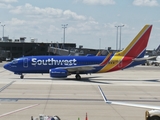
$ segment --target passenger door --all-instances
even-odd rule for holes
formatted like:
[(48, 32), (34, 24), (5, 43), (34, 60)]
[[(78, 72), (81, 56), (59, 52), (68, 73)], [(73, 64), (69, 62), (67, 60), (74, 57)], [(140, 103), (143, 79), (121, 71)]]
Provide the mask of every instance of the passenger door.
[(23, 61), (23, 66), (24, 68), (28, 68), (28, 58), (24, 58)]

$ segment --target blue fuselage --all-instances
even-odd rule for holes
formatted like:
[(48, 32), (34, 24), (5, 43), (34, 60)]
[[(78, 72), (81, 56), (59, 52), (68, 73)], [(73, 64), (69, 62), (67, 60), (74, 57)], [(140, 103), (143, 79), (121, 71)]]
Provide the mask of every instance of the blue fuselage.
[[(28, 57), (24, 57), (16, 59), (9, 63), (4, 66), (4, 68), (13, 72), (16, 74), (29, 73), (49, 73), (50, 68), (51, 69), (58, 68), (66, 69), (64, 68), (73, 68), (77, 66), (82, 66), (97, 65), (94, 69), (90, 70), (82, 70), (78, 72), (81, 74), (91, 73), (102, 72), (111, 72), (108, 70), (105, 71), (106, 67), (105, 65), (99, 65), (105, 60), (106, 56), (26, 56)], [(111, 55), (109, 59), (111, 59), (105, 64), (108, 64), (109, 68), (111, 66), (112, 71), (123, 69), (137, 65), (142, 63), (145, 61), (137, 62), (131, 62), (128, 66), (124, 66), (127, 62), (128, 64), (128, 59), (130, 62), (132, 58), (126, 58), (121, 61), (118, 61), (117, 58), (119, 57), (116, 57), (113, 55)], [(72, 71), (69, 73), (73, 74), (78, 71), (74, 70), (76, 71)], [(113, 69), (112, 70), (112, 65), (115, 68)], [(115, 58), (116, 59), (112, 58), (114, 56)], [(118, 65), (116, 68), (116, 64)], [(104, 69), (104, 71), (101, 70)]]
[[(31, 56), (29, 57), (24, 57), (14, 60), (11, 62), (5, 65), (4, 68), (5, 68), (15, 73), (15, 74), (28, 73), (49, 73), (49, 69), (61, 67), (72, 67), (76, 66), (87, 65), (100, 64), (106, 56), (87, 56)], [(100, 67), (95, 70), (91, 72), (94, 72), (98, 71), (98, 70), (102, 67)]]

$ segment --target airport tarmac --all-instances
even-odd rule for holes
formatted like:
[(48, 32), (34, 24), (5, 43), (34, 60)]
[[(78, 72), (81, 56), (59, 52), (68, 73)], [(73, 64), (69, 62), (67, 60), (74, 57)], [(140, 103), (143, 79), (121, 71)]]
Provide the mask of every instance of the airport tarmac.
[[(132, 68), (115, 72), (99, 74), (86, 75), (82, 75), (82, 80), (76, 81), (74, 75), (70, 76), (66, 79), (54, 79), (50, 78), (48, 74), (40, 75), (42, 74), (26, 74), (22, 80), (19, 75), (15, 75), (11, 72), (4, 70), (2, 66), (5, 63), (0, 63), (0, 120), (30, 120), (31, 116), (38, 117), (39, 114), (52, 115), (57, 115), (63, 120), (78, 120), (79, 117), (81, 120), (85, 120), (86, 112), (88, 115), (88, 120), (144, 120), (145, 112), (148, 109), (129, 107), (125, 106), (111, 105), (106, 104), (103, 100), (97, 86), (100, 85), (109, 100), (121, 101), (126, 102), (154, 105), (160, 106), (160, 67), (148, 66), (139, 66)], [(24, 108), (30, 106), (35, 105), (34, 107)], [(14, 110), (20, 110), (17, 112)]]

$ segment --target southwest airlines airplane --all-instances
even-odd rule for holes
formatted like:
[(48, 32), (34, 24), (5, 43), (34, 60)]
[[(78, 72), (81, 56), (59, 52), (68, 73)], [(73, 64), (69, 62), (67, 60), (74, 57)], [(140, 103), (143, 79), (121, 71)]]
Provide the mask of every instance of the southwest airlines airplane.
[(113, 54), (111, 53), (106, 56), (28, 56), (19, 58), (12, 61), (11, 62), (4, 65), (4, 68), (10, 71), (14, 72), (14, 74), (17, 74), (21, 76), (19, 77), (23, 80), (24, 76), (23, 74), (30, 73), (49, 73), (50, 77), (57, 78), (65, 78), (71, 74), (75, 74), (75, 78), (78, 80), (82, 79), (81, 78), (80, 74), (97, 73), (102, 73), (115, 71), (124, 69), (138, 65), (144, 63), (147, 59), (151, 59), (149, 58), (144, 58), (145, 53), (149, 38), (152, 27), (152, 25), (145, 25), (142, 29), (138, 34), (125, 49), (119, 52), (117, 52)]

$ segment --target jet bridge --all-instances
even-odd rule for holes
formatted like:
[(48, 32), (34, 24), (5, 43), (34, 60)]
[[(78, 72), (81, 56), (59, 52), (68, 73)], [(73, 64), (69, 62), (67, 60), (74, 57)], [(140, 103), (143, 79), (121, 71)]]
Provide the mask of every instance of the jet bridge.
[(56, 46), (52, 46), (52, 44), (50, 44), (48, 48), (48, 52), (52, 53), (56, 55), (71, 55), (76, 56), (83, 55), (83, 50), (81, 50), (81, 45), (78, 49), (74, 48), (68, 48), (70, 49), (60, 48), (63, 46), (60, 47), (58, 43), (56, 43)]

